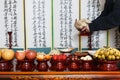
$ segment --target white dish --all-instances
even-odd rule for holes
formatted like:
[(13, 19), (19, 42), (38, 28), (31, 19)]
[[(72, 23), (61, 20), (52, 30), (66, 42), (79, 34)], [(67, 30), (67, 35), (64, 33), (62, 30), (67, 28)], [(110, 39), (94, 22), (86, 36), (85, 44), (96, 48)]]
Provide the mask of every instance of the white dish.
[(93, 56), (95, 54), (96, 50), (88, 50), (87, 52), (91, 55)]
[(67, 48), (63, 49), (59, 49), (61, 53), (62, 52), (65, 53), (69, 53), (74, 49), (72, 48)]

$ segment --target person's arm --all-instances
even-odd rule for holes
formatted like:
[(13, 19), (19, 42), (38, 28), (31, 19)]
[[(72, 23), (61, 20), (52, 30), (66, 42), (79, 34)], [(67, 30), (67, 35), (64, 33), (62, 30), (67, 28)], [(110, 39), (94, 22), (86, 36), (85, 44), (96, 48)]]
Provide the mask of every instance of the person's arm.
[[(104, 12), (103, 11), (104, 15), (105, 16), (102, 16), (92, 21), (93, 22), (89, 24), (90, 31), (92, 31), (105, 30), (110, 29), (116, 26), (119, 26), (120, 24), (120, 0), (116, 0), (115, 4), (113, 8), (113, 11), (111, 12), (106, 16)], [(108, 3), (107, 6), (109, 5)], [(108, 0), (108, 1), (109, 1), (110, 0)]]
[(106, 0), (106, 2), (105, 2), (103, 11), (101, 13), (97, 18), (104, 16), (106, 16), (107, 15), (109, 11), (108, 12), (109, 5), (108, 7), (109, 3), (108, 5), (109, 1), (110, 0)]

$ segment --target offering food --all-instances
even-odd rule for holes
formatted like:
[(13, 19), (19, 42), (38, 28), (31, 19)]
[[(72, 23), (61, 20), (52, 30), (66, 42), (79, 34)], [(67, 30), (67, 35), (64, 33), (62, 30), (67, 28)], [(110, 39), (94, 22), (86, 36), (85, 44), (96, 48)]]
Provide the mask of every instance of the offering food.
[(49, 60), (51, 59), (51, 55), (47, 54), (46, 54), (43, 52), (38, 52), (36, 58), (38, 61)]
[(15, 55), (16, 59), (20, 61), (25, 59), (25, 53), (26, 55), (25, 51), (21, 50), (17, 51), (16, 51)]
[(18, 50), (17, 52), (16, 50), (15, 57), (16, 59), (20, 61), (23, 60), (27, 59), (28, 60), (34, 60), (36, 58), (37, 54), (37, 52), (33, 50)]
[(92, 57), (90, 55), (86, 55), (86, 56), (79, 58), (82, 60), (92, 60)]
[(66, 48), (64, 49), (60, 49), (59, 48), (60, 52), (66, 53), (70, 53), (74, 48)]
[(57, 55), (61, 54), (59, 50), (58, 49), (54, 49), (50, 51), (49, 55)]
[(32, 50), (25, 50), (26, 55), (25, 55), (28, 60), (34, 60), (36, 58), (37, 54), (37, 52)]
[(39, 62), (40, 61), (44, 60), (44, 55), (37, 55), (36, 58)]
[(62, 54), (58, 55), (53, 55), (52, 58), (54, 61), (63, 61), (67, 59), (67, 56), (65, 54)]
[(110, 47), (104, 47), (100, 49), (99, 49), (95, 52), (94, 57), (100, 60), (110, 60), (108, 61), (115, 60), (119, 60), (120, 58), (120, 51), (114, 48)]
[(51, 58), (52, 57), (48, 54), (47, 54), (43, 57), (47, 60), (50, 60)]
[(14, 58), (14, 50), (10, 49), (1, 49), (1, 58), (4, 60), (10, 61), (11, 60)]
[(84, 52), (76, 51), (74, 54), (74, 55), (79, 56), (79, 57), (88, 55), (88, 52)]

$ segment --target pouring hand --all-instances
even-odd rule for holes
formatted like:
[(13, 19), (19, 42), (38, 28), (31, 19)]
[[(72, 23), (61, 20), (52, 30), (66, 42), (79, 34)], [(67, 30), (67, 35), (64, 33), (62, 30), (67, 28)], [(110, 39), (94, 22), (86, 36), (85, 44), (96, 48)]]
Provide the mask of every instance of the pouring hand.
[(89, 23), (91, 22), (85, 19), (77, 20), (76, 18), (75, 23), (74, 25), (78, 31), (82, 31), (89, 32), (89, 28), (88, 23)]

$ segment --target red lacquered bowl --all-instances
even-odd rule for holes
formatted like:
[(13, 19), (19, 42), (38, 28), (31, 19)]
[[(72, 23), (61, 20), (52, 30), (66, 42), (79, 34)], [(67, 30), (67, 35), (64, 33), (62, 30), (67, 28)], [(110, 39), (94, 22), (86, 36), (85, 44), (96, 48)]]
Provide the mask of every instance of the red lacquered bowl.
[(8, 61), (2, 60), (0, 62), (0, 71), (11, 71), (13, 67), (12, 61)]
[(118, 71), (119, 69), (118, 65), (119, 61), (118, 60), (112, 61), (103, 61), (101, 60), (99, 61), (98, 70), (103, 71)]

